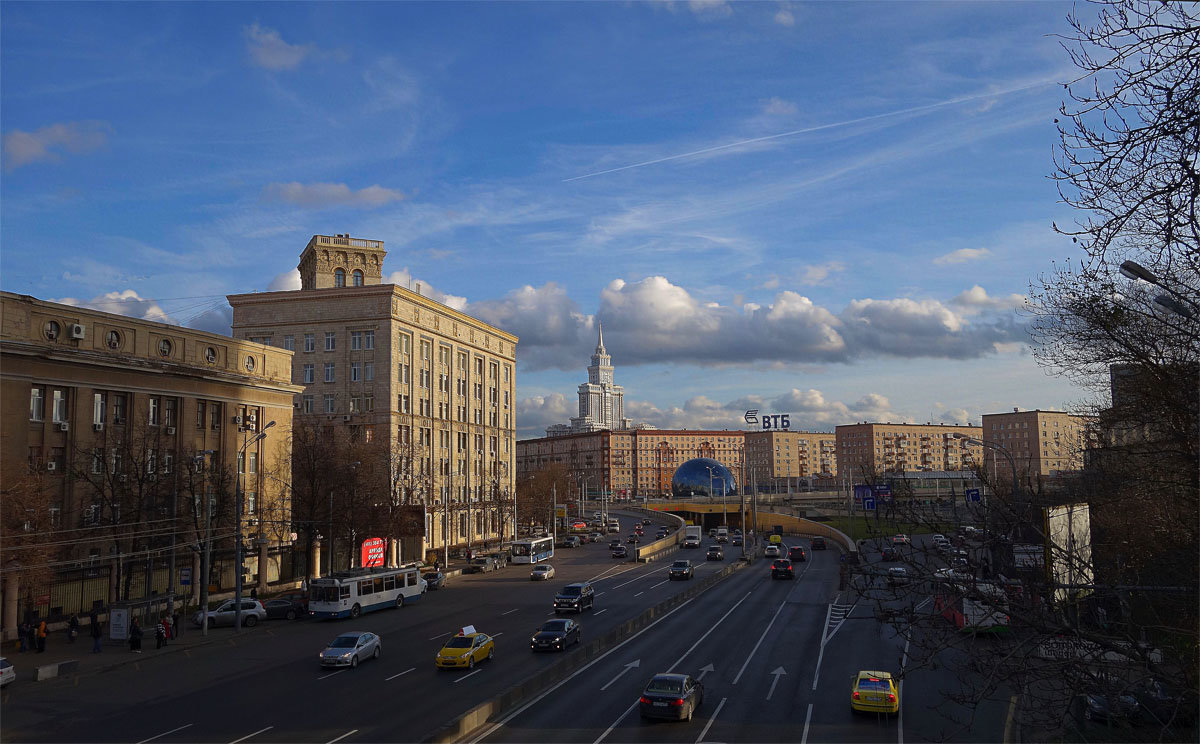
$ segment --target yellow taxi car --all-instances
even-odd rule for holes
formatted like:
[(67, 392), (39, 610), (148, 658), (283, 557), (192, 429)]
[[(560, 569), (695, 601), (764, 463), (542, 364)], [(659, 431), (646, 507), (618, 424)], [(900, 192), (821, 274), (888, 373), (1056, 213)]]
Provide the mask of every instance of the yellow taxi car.
[(477, 632), (473, 626), (466, 626), (450, 639), (442, 648), (435, 657), (435, 663), (438, 668), (464, 668), (473, 669), (476, 662), (494, 658), (494, 639), (486, 634)]
[(852, 680), (851, 707), (853, 711), (893, 714), (898, 712), (900, 703), (898, 688), (895, 680), (890, 673), (881, 671), (859, 671)]

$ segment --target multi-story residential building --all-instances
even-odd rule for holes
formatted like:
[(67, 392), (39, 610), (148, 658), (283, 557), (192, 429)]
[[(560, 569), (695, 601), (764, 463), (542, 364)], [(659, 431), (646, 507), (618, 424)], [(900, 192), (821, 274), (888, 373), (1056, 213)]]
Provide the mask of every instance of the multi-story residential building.
[(553, 463), (563, 464), (570, 473), (575, 484), (590, 496), (609, 494), (617, 498), (670, 496), (671, 480), (677, 467), (693, 457), (713, 458), (730, 469), (739, 483), (743, 480), (743, 453), (745, 432), (726, 430), (683, 430), (633, 429), (622, 431), (601, 431), (525, 440), (517, 442), (517, 469), (520, 478)]
[[(1094, 445), (1094, 433), (1088, 418), (1059, 411), (1023, 410), (1015, 409), (1011, 412), (986, 414), (982, 417), (982, 440), (998, 446), (1012, 455), (1018, 478), (1024, 480), (1031, 476), (1046, 476), (1083, 470), (1085, 450)], [(991, 448), (983, 448), (983, 463), (985, 472), (997, 479), (1008, 481), (1012, 478), (1010, 464), (1005, 456)]]
[(292, 426), (293, 396), (302, 389), (291, 382), (292, 352), (225, 336), (0, 292), (0, 403), (0, 460), (6, 509), (20, 502), (45, 505), (29, 509), (26, 530), (31, 536), (53, 536), (56, 571), (49, 587), (20, 588), (17, 561), (6, 559), (2, 621), (7, 635), (15, 626), (19, 601), (33, 600), (21, 609), (53, 619), (127, 597), (142, 597), (181, 588), (169, 568), (173, 557), (200, 578), (199, 552), (194, 549), (205, 536), (205, 502), (212, 516), (207, 526), (224, 537), (213, 546), (221, 569), (214, 572), (214, 583), (231, 585), (233, 562), (220, 559), (232, 549), (237, 498), (240, 494), (243, 534), (258, 544), (248, 557), (249, 578), (262, 587), (279, 577), (281, 544), (291, 541), (285, 494), (266, 477), (268, 471), (290, 464), (289, 435)]
[(618, 431), (632, 428), (630, 419), (625, 418), (623, 404), (624, 388), (615, 384), (612, 360), (604, 345), (602, 325), (598, 323), (598, 341), (588, 369), (588, 382), (581, 384), (578, 389), (578, 416), (571, 419), (569, 424), (557, 424), (547, 428), (547, 437), (560, 436), (564, 434), (607, 430)]
[(837, 472), (836, 438), (834, 433), (776, 430), (762, 431), (749, 431), (745, 433), (745, 442), (748, 477), (759, 491), (786, 492), (813, 477), (833, 477)]
[[(512, 535), (515, 410), (515, 361), (517, 337), (402, 286), (382, 283), (383, 241), (353, 238), (347, 235), (313, 235), (300, 257), (301, 290), (229, 295), (234, 310), (233, 336), (295, 351), (291, 378), (303, 388), (295, 397), (296, 416), (326, 426), (348, 426), (358, 440), (384, 442), (404, 472), (391, 475), (404, 483), (403, 503), (425, 511), (423, 535), (408, 535), (393, 549), (403, 561), (428, 556), (429, 551)], [(372, 487), (386, 491), (390, 484), (376, 484)]]
[(835, 427), (836, 459), (841, 475), (852, 478), (916, 471), (953, 471), (970, 470), (981, 462), (981, 446), (954, 436), (958, 433), (979, 441), (983, 430), (980, 426), (926, 424), (860, 423)]

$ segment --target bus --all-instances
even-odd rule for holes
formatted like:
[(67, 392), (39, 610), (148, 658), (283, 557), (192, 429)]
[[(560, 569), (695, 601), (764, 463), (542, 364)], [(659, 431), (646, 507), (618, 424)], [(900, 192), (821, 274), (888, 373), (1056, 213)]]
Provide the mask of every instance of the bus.
[(971, 584), (963, 582), (943, 581), (938, 584), (934, 599), (935, 609), (964, 633), (1002, 633), (1009, 631), (1008, 598), (1003, 590), (988, 581)]
[(358, 618), (362, 613), (392, 607), (401, 607), (407, 602), (419, 600), (426, 590), (427, 582), (420, 576), (419, 567), (415, 563), (396, 568), (361, 568), (337, 572), (310, 582), (309, 597), (309, 615), (315, 618)]
[(554, 555), (554, 541), (552, 537), (542, 537), (520, 540), (512, 543), (512, 563), (532, 564), (547, 560)]

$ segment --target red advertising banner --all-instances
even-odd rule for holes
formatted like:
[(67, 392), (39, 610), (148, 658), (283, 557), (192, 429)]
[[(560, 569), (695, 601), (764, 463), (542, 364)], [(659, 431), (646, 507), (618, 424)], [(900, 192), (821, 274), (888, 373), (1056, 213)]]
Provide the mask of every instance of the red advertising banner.
[(385, 538), (367, 538), (362, 542), (361, 555), (362, 559), (361, 564), (364, 567), (381, 567), (384, 565), (386, 544)]

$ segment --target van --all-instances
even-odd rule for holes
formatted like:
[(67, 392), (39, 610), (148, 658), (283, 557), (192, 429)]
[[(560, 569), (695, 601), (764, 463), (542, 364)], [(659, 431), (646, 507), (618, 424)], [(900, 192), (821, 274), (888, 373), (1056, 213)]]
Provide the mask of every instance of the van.
[(716, 538), (719, 543), (727, 543), (729, 538), (729, 531), (727, 527), (719, 527), (716, 531)]
[(776, 534), (771, 534), (768, 539), (771, 544), (778, 545), (782, 545), (782, 535)]
[(613, 519), (608, 522), (608, 533), (616, 533), (620, 531), (620, 525), (618, 520)]

